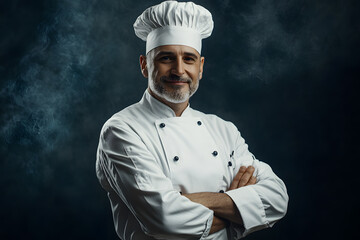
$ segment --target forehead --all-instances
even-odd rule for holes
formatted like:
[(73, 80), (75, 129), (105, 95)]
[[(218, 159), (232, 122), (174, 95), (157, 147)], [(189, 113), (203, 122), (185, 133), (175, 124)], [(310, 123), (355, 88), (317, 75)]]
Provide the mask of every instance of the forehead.
[(155, 48), (154, 51), (155, 56), (160, 53), (162, 52), (166, 52), (171, 53), (175, 55), (185, 55), (189, 53), (197, 56), (200, 57), (200, 54), (193, 48), (188, 46), (182, 45), (163, 45), (165, 46), (160, 46)]

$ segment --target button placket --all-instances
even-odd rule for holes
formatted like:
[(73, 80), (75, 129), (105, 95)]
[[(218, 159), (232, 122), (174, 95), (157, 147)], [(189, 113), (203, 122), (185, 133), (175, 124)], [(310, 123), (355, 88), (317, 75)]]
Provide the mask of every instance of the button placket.
[[(209, 188), (205, 181), (198, 184), (191, 184), (192, 181), (186, 177), (183, 173), (187, 168), (194, 169), (194, 166), (203, 166), (207, 164), (214, 164), (214, 166), (208, 169), (211, 173), (214, 172), (212, 181), (217, 184), (211, 184), (211, 191), (217, 192), (222, 189), (225, 190), (227, 186), (222, 183), (223, 179), (223, 174), (220, 173), (219, 169), (224, 167), (220, 159), (223, 159), (224, 151), (217, 145), (215, 140), (212, 135), (208, 132), (207, 125), (201, 118), (173, 118), (169, 119), (161, 119), (157, 120), (156, 127), (164, 149), (166, 159), (170, 170), (172, 182), (173, 182), (174, 186), (183, 184), (187, 189), (196, 189), (196, 191), (203, 191)], [(194, 179), (199, 179), (198, 173), (193, 170), (189, 170), (191, 174), (194, 174)], [(198, 160), (196, 163), (191, 161), (195, 155)], [(194, 141), (197, 142), (188, 146), (187, 142), (190, 142)], [(178, 141), (182, 139), (186, 139), (189, 141)], [(188, 132), (193, 134), (183, 134)], [(178, 191), (182, 191), (179, 187)], [(193, 146), (198, 146), (197, 148)]]
[[(231, 149), (228, 153), (228, 150), (225, 151), (229, 154), (227, 154), (224, 156), (223, 163), (224, 168), (227, 169), (227, 173), (229, 177), (229, 179), (233, 179), (234, 175), (235, 175), (234, 171), (235, 167), (234, 155), (234, 151), (232, 150)], [(229, 153), (230, 151), (230, 155)], [(229, 187), (228, 185), (227, 187)]]
[(232, 167), (233, 166), (233, 162), (234, 150), (233, 150), (230, 155), (230, 158), (228, 162), (228, 167)]

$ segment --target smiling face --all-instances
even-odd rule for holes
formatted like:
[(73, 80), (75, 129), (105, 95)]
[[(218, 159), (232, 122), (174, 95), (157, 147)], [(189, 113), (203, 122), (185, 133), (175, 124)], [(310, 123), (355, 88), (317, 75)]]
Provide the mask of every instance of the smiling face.
[(180, 45), (167, 45), (165, 46), (160, 46), (152, 50), (148, 53), (146, 58), (143, 56), (140, 57), (140, 61), (143, 74), (148, 79), (150, 91), (166, 103), (166, 102), (173, 103), (187, 103), (189, 99), (196, 91), (199, 85), (199, 81), (202, 77), (203, 66), (204, 62), (204, 57), (200, 57), (199, 53), (191, 47)]

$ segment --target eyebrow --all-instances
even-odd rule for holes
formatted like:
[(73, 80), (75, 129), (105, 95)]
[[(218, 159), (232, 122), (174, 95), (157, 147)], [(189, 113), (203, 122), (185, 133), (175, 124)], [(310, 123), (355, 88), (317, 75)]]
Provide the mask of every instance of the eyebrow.
[[(166, 51), (163, 51), (159, 52), (156, 56), (156, 58), (166, 55), (174, 56), (175, 55), (174, 52)], [(189, 56), (191, 56), (195, 58), (196, 59), (198, 59), (198, 56), (196, 54), (189, 52), (184, 52), (184, 55)]]
[(184, 54), (188, 56), (191, 56), (195, 58), (196, 59), (198, 59), (198, 56), (196, 54), (189, 52), (185, 52)]

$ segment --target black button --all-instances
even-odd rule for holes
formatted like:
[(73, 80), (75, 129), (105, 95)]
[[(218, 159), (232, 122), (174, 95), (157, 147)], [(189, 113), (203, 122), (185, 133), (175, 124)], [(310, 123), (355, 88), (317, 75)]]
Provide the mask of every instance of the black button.
[(229, 168), (230, 167), (232, 166), (232, 162), (230, 160), (228, 163)]
[(212, 154), (214, 155), (212, 156), (217, 156), (218, 154), (217, 150), (216, 152), (215, 150)]
[(199, 121), (197, 123), (199, 126), (203, 124), (201, 123), (203, 122)]
[(233, 157), (234, 153), (234, 151), (232, 151), (232, 154), (231, 152), (230, 157)]
[(165, 126), (164, 122), (163, 124), (162, 122), (159, 126), (161, 127), (159, 128), (164, 128)]
[(220, 190), (219, 193), (224, 193), (224, 190)]
[(179, 159), (178, 155), (177, 157), (176, 155), (173, 160), (176, 161), (180, 160)]

